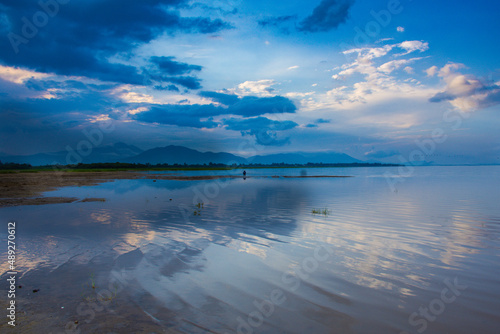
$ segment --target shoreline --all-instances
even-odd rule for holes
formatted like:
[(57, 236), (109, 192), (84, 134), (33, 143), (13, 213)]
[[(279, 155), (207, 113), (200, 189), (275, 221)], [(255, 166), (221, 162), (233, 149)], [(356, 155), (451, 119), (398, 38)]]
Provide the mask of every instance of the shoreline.
[(91, 198), (79, 199), (75, 197), (50, 197), (42, 196), (43, 193), (65, 187), (76, 186), (91, 186), (119, 179), (141, 179), (162, 180), (193, 181), (224, 179), (263, 178), (345, 178), (351, 176), (335, 176), (331, 175), (321, 176), (248, 176), (244, 177), (240, 175), (207, 175), (185, 176), (162, 174), (147, 172), (125, 171), (60, 172), (54, 171), (45, 171), (33, 173), (4, 173), (0, 174), (0, 208), (5, 207), (28, 205), (39, 205), (63, 203), (106, 201), (100, 198)]

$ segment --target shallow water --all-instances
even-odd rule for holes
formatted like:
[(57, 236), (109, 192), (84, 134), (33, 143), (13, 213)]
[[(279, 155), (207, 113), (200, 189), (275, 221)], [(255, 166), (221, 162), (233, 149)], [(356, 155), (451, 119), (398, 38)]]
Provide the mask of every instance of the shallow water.
[[(162, 330), (192, 333), (335, 333), (497, 333), (500, 326), (500, 205), (500, 167), (420, 167), (413, 170), (393, 168), (250, 169), (247, 176), (298, 175), (349, 175), (353, 178), (288, 179), (263, 177), (202, 181), (118, 180), (96, 186), (65, 188), (46, 193), (51, 196), (91, 197), (106, 198), (106, 202), (95, 202), (0, 208), (0, 220), (6, 222), (17, 221), (18, 265), (20, 283), (26, 285), (18, 291), (20, 304), (25, 303), (25, 323), (42, 308), (55, 320), (45, 323), (31, 323), (32, 327), (48, 325), (53, 332), (63, 332), (70, 322), (79, 321), (67, 332), (158, 332)], [(172, 172), (178, 174), (242, 174), (238, 171)], [(327, 214), (312, 214), (313, 209), (328, 209)], [(0, 273), (7, 272), (6, 261), (2, 261)], [(0, 258), (7, 258), (4, 247), (0, 251)], [(6, 228), (0, 232), (5, 241)]]

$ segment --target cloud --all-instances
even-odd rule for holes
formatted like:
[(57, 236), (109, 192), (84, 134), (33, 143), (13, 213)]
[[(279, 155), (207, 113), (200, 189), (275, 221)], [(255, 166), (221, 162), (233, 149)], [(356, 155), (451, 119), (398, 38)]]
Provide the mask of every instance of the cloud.
[(398, 155), (401, 153), (397, 150), (382, 150), (378, 151), (372, 150), (372, 151), (365, 153), (365, 157), (371, 159), (381, 159), (391, 157), (397, 155)]
[(257, 144), (265, 146), (282, 146), (290, 143), (290, 137), (282, 138), (278, 138), (278, 131), (284, 131), (292, 129), (298, 126), (298, 124), (292, 121), (287, 120), (283, 121), (271, 120), (264, 117), (254, 117), (256, 118), (240, 119), (233, 118), (224, 120), (223, 124), (228, 130), (239, 131), (244, 135), (250, 135), (255, 136)]
[(173, 91), (178, 92), (180, 91), (178, 87), (174, 85), (166, 85), (168, 86), (156, 85), (158, 86), (154, 86), (154, 89), (162, 91)]
[[(402, 67), (412, 63), (418, 60), (423, 59), (421, 58), (412, 58), (410, 59), (406, 59), (394, 60), (387, 62), (383, 64), (378, 67), (378, 71), (380, 71), (386, 74), (389, 74), (398, 69)], [(410, 69), (409, 67), (411, 74), (411, 66)]]
[(405, 31), (405, 28), (401, 26), (399, 26), (396, 28), (398, 33), (399, 31), (401, 33)]
[(223, 105), (205, 104), (193, 104), (183, 105), (177, 104), (151, 105), (148, 111), (141, 112), (134, 115), (134, 119), (142, 122), (184, 126), (199, 128), (210, 128), (217, 127), (219, 123), (213, 120), (213, 117), (224, 115), (235, 115), (245, 117), (253, 117), (268, 114), (295, 113), (296, 108), (292, 101), (284, 97), (279, 96), (271, 97), (257, 97), (253, 96), (237, 97), (236, 95), (213, 92), (201, 92), (200, 96), (209, 98)]
[(353, 0), (322, 0), (320, 4), (314, 9), (312, 14), (299, 23), (298, 31), (313, 32), (325, 32), (337, 28), (342, 23), (346, 22), (349, 12), (349, 11), (354, 2)]
[(292, 70), (297, 69), (301, 66), (296, 65), (294, 66), (292, 66), (287, 69), (288, 70)]
[(195, 77), (189, 76), (182, 76), (180, 77), (161, 77), (161, 81), (166, 82), (177, 84), (185, 87), (186, 88), (196, 90), (196, 89), (200, 89), (202, 87), (200, 83), (201, 80)]
[(417, 51), (423, 52), (428, 50), (429, 48), (428, 42), (417, 41), (415, 40), (413, 41), (405, 41), (399, 44), (397, 44), (398, 47), (403, 49), (407, 52), (401, 54), (395, 55), (398, 56), (406, 55), (408, 54)]
[(406, 73), (410, 74), (414, 74), (414, 69), (412, 67), (408, 66), (407, 66), (403, 69)]
[(174, 125), (183, 127), (202, 128), (213, 128), (219, 125), (211, 119), (211, 116), (219, 114), (218, 108), (212, 105), (158, 105), (152, 107), (147, 111), (135, 114), (133, 118), (138, 121), (149, 123), (153, 123), (169, 125)]
[(201, 91), (199, 95), (203, 97), (209, 98), (213, 100), (215, 102), (228, 106), (236, 104), (240, 99), (237, 94), (228, 94), (216, 92), (208, 91)]
[(168, 57), (157, 57), (155, 56), (150, 58), (150, 61), (158, 66), (159, 70), (168, 75), (182, 75), (191, 73), (193, 71), (198, 71), (198, 72), (202, 70), (202, 66), (192, 65), (185, 63), (175, 61), (175, 57), (170, 56)]
[(485, 108), (500, 104), (500, 87), (498, 83), (483, 81), (472, 75), (463, 74), (457, 71), (466, 67), (465, 65), (456, 63), (449, 63), (439, 70), (439, 75), (446, 84), (445, 90), (438, 93), (429, 99), (430, 102), (437, 103), (447, 101), (456, 108), (462, 111), (468, 112)]
[(425, 74), (426, 73), (428, 77), (432, 77), (436, 75), (437, 74), (439, 70), (437, 66), (433, 66), (425, 70)]
[(145, 81), (144, 73), (137, 66), (127, 63), (117, 63), (110, 60), (120, 54), (125, 54), (165, 33), (172, 34), (184, 33), (189, 34), (209, 34), (231, 28), (229, 24), (219, 19), (212, 20), (206, 17), (181, 17), (178, 10), (185, 4), (185, 0), (155, 0), (133, 1), (114, 0), (100, 1), (93, 0), (84, 2), (72, 1), (60, 6), (57, 14), (49, 18), (47, 24), (33, 32), (32, 36), (26, 35), (25, 23), (20, 19), (24, 17), (30, 18), (42, 9), (36, 1), (21, 0), (4, 2), (2, 10), (6, 15), (11, 30), (8, 38), (0, 38), (0, 59), (4, 64), (20, 66), (43, 73), (51, 72), (60, 75), (73, 75), (120, 83), (142, 85)]
[(289, 15), (287, 16), (269, 17), (258, 21), (258, 24), (263, 27), (274, 26), (279, 26), (283, 24), (297, 19), (297, 15)]
[(237, 94), (242, 95), (248, 95), (269, 96), (273, 95), (274, 88), (271, 87), (277, 84), (274, 80), (260, 80), (258, 81), (247, 81), (238, 85), (236, 90), (235, 90)]

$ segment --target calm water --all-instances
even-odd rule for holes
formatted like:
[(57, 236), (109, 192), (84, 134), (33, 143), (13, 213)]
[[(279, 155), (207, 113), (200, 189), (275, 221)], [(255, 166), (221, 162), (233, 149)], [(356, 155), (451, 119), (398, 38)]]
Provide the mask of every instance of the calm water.
[[(244, 179), (209, 181), (119, 180), (90, 187), (63, 188), (46, 195), (105, 198), (106, 202), (98, 202), (0, 208), (1, 221), (17, 221), (18, 269), (22, 272), (19, 302), (24, 304), (25, 319), (34, 326), (47, 326), (53, 333), (62, 333), (71, 321), (83, 333), (156, 333), (164, 330), (191, 333), (288, 333), (500, 333), (500, 167), (420, 167), (412, 171), (384, 168), (261, 169), (247, 171), (249, 176), (294, 175), (349, 175), (353, 178), (293, 179), (256, 177)], [(41, 308), (46, 314), (44, 320), (34, 321)], [(313, 214), (312, 209), (328, 209), (327, 214)], [(5, 247), (1, 247), (0, 258), (6, 259)], [(3, 274), (7, 269), (4, 260), (0, 268)], [(6, 236), (6, 227), (0, 233), (3, 241)], [(212, 174), (208, 172), (189, 172), (193, 174)]]

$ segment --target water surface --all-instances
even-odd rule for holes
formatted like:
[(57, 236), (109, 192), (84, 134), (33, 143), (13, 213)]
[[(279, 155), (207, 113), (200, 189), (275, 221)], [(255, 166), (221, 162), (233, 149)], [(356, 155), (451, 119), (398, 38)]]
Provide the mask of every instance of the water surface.
[[(118, 180), (96, 186), (62, 188), (45, 195), (85, 198), (105, 198), (106, 202), (95, 202), (0, 208), (0, 218), (5, 222), (17, 221), (18, 267), (24, 287), (18, 291), (25, 321), (34, 326), (48, 326), (54, 333), (63, 331), (70, 322), (83, 333), (133, 332), (248, 333), (497, 333), (500, 326), (500, 208), (499, 203), (500, 167), (421, 167), (410, 170), (391, 168), (372, 168), (249, 169), (248, 176), (296, 175), (353, 175), (349, 178), (291, 179), (262, 177), (203, 181), (135, 180)], [(242, 173), (238, 171), (171, 172), (184, 175)], [(52, 317), (50, 321), (32, 321), (41, 310)], [(327, 214), (312, 214), (313, 209), (327, 209)], [(8, 269), (2, 262), (1, 273)], [(3, 248), (0, 257), (7, 258)], [(5, 241), (6, 231), (0, 231)]]

